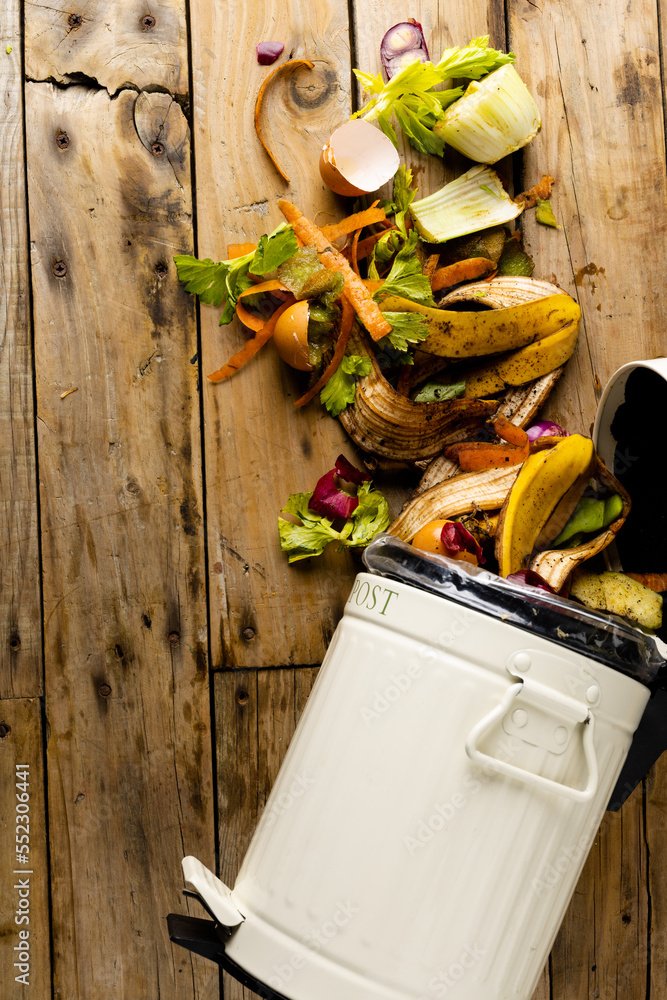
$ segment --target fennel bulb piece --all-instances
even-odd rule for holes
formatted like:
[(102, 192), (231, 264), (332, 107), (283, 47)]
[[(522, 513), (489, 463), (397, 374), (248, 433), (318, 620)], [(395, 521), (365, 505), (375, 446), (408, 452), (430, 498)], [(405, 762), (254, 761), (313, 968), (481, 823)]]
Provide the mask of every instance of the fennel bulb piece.
[(528, 89), (512, 65), (507, 64), (492, 72), (479, 81), (471, 81), (463, 96), (446, 110), (443, 120), (435, 124), (434, 131), (443, 141), (476, 162), (492, 164), (529, 143), (541, 129), (541, 117), (536, 104)]
[(477, 165), (430, 196), (414, 202), (409, 209), (415, 225), (422, 239), (434, 243), (441, 243), (454, 238), (508, 222), (520, 214), (524, 206), (511, 200), (504, 188), (496, 172), (486, 166)]

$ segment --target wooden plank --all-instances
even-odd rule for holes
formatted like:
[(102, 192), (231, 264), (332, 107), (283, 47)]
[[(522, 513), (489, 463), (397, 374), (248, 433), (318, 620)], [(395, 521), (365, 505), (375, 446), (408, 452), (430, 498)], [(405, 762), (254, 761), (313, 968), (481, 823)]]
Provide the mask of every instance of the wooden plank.
[(187, 31), (184, 0), (160, 0), (159, 4), (138, 3), (133, 0), (88, 0), (71, 6), (54, 4), (49, 0), (31, 0), (27, 6), (26, 26), (26, 73), (29, 79), (36, 81), (74, 82), (85, 77), (96, 81), (112, 94), (128, 84), (141, 88), (158, 85), (173, 93), (184, 94), (188, 91)]
[(35, 462), (31, 340), (27, 262), (28, 246), (24, 175), (23, 102), (21, 65), (20, 8), (18, 1), (5, 5), (3, 48), (10, 44), (11, 53), (3, 52), (0, 62), (0, 95), (3, 111), (0, 127), (0, 183), (3, 193), (0, 210), (0, 417), (0, 539), (0, 698), (37, 696), (42, 690), (41, 647), (41, 621), (37, 516), (37, 480)]
[(667, 1000), (667, 753), (663, 755), (647, 777), (645, 792), (646, 822), (646, 841), (648, 861), (648, 889), (650, 901), (650, 981), (648, 995), (654, 1000)]
[(189, 134), (181, 110), (168, 95), (122, 91), (114, 101), (102, 90), (28, 83), (26, 90), (30, 218), (32, 240), (44, 578), (46, 703), (49, 726), (48, 759), (55, 995), (89, 1000), (116, 992), (124, 996), (174, 998), (216, 996), (218, 976), (208, 963), (171, 948), (164, 916), (179, 903), (181, 857), (194, 851), (210, 866), (214, 857), (198, 403), (195, 368), (189, 361), (197, 349), (193, 305), (175, 280), (172, 254), (192, 250)]
[(3, 985), (3, 1000), (24, 1000), (28, 997), (51, 998), (51, 978), (47, 849), (43, 760), (43, 737), (39, 699), (0, 700), (0, 871), (2, 875), (2, 887), (0, 891), (0, 981)]
[[(312, 565), (289, 566), (278, 545), (277, 515), (290, 493), (307, 491), (328, 470), (341, 450), (355, 458), (340, 426), (315, 402), (301, 412), (292, 407), (303, 383), (299, 375), (281, 363), (270, 344), (229, 383), (215, 386), (203, 380), (206, 460), (212, 659), (215, 667), (280, 665), (321, 662), (351, 584), (355, 564), (349, 555), (328, 552)], [(347, 6), (330, 0), (306, 5), (295, 0), (269, 8), (233, 0), (221, 5), (195, 0), (191, 3), (194, 77), (194, 106), (199, 256), (224, 259), (227, 242), (256, 239), (282, 221), (276, 198), (286, 196), (322, 224), (338, 219), (344, 210), (342, 202), (326, 191), (317, 174), (318, 151), (335, 126), (348, 119), (350, 81)], [(278, 79), (268, 93), (263, 117), (266, 137), (292, 180), (289, 186), (282, 181), (259, 144), (253, 125), (255, 97), (270, 69), (257, 65), (253, 45), (270, 37), (285, 43), (284, 57), (310, 58), (315, 66)], [(235, 322), (229, 327), (218, 328), (219, 309), (201, 308), (203, 372), (212, 372), (238, 349), (244, 338)]]
[(543, 130), (524, 152), (525, 183), (534, 183), (546, 171), (558, 178), (552, 201), (562, 232), (538, 225), (527, 212), (522, 223), (527, 248), (536, 261), (535, 277), (553, 278), (578, 299), (584, 313), (578, 349), (550, 402), (550, 411), (571, 431), (589, 432), (601, 390), (611, 374), (624, 362), (665, 354), (662, 282), (665, 267), (664, 234), (667, 227), (667, 190), (657, 11), (654, 0), (642, 0), (628, 5), (622, 0), (605, 0), (601, 7), (557, 1), (540, 5), (510, 0), (511, 24), (510, 42), (517, 56), (517, 66), (543, 112)]
[(642, 789), (640, 785), (618, 813), (606, 813), (562, 926), (552, 953), (553, 999), (562, 1000), (575, 996), (590, 996), (600, 1000), (622, 1000), (647, 996), (648, 934), (647, 861), (644, 835)]
[[(220, 857), (220, 876), (227, 885), (233, 885), (257, 823), (317, 674), (317, 668), (294, 668), (216, 672), (214, 686), (217, 744), (218, 802)], [(225, 974), (223, 978), (225, 1000), (248, 1000), (256, 995)]]

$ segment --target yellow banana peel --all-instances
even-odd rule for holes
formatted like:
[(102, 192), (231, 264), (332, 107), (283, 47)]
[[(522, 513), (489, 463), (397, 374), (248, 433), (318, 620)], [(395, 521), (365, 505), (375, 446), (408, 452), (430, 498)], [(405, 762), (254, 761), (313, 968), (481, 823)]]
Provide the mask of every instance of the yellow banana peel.
[(396, 296), (389, 296), (381, 302), (381, 310), (414, 312), (424, 316), (430, 334), (419, 346), (421, 351), (443, 357), (459, 359), (497, 354), (525, 347), (561, 330), (569, 324), (578, 325), (582, 313), (575, 300), (565, 293), (548, 296), (507, 308), (460, 312), (427, 307)]
[(579, 435), (572, 435), (563, 439), (553, 447), (533, 454), (525, 461), (502, 509), (496, 539), (495, 553), (498, 561), (500, 575), (504, 577), (526, 568), (539, 537), (558, 503), (579, 478), (593, 469), (594, 451), (592, 440)]
[(542, 338), (494, 362), (475, 369), (466, 378), (465, 396), (469, 398), (481, 398), (513, 386), (519, 386), (549, 373), (567, 362), (573, 353), (578, 339), (579, 319), (573, 320), (561, 329)]

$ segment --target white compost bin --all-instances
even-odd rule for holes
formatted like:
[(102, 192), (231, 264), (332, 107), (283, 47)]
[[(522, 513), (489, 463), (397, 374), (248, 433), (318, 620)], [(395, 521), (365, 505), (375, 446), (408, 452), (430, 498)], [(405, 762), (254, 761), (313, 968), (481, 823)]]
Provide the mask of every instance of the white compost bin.
[[(459, 1000), (530, 1000), (650, 695), (650, 686), (664, 663), (653, 638), (610, 615), (591, 613), (572, 602), (507, 582), (481, 569), (422, 553), (385, 534), (365, 551), (366, 572), (359, 574), (235, 884), (231, 891), (194, 858), (184, 859), (184, 874), (215, 920), (207, 940), (170, 924), (171, 938), (216, 960), (263, 997), (299, 1000), (417, 1000), (454, 995)], [(630, 366), (612, 379), (595, 429), (602, 456), (613, 467), (612, 421)]]

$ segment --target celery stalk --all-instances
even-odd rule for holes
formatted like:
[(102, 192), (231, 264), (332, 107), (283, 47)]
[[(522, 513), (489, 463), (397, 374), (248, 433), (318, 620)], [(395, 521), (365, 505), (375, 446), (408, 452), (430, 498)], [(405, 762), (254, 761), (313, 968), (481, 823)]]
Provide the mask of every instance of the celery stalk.
[(511, 200), (505, 191), (496, 172), (485, 166), (473, 166), (463, 175), (446, 185), (439, 191), (428, 197), (412, 203), (409, 210), (420, 236), (428, 242), (439, 243), (510, 221), (521, 213), (523, 206)]
[(463, 96), (445, 111), (443, 119), (434, 125), (434, 132), (442, 140), (476, 162), (492, 164), (530, 142), (541, 129), (540, 113), (529, 91), (512, 65), (507, 64), (495, 70), (479, 81), (474, 81), (469, 84)]

